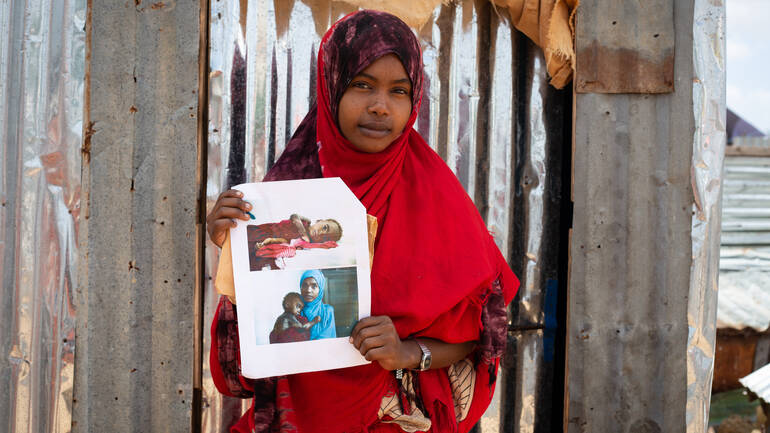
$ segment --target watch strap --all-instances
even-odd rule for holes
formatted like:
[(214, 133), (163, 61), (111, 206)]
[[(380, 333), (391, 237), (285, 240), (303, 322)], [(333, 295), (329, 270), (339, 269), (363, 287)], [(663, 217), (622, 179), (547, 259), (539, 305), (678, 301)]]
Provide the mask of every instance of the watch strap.
[(420, 371), (424, 371), (430, 369), (432, 361), (432, 355), (430, 349), (421, 342), (416, 339), (414, 340), (418, 345), (422, 352), (422, 356), (420, 361), (419, 368)]

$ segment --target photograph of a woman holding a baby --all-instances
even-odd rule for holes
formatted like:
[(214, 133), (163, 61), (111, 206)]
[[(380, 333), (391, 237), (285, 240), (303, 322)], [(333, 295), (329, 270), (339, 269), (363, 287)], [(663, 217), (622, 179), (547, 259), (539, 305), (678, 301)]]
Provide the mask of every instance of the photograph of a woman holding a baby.
[(336, 326), (334, 316), (334, 307), (323, 302), (327, 281), (323, 273), (318, 270), (308, 270), (303, 273), (300, 279), (300, 294), (292, 292), (286, 295), (283, 301), (284, 313), (277, 318), (269, 337), (270, 344), (313, 340), (325, 338), (336, 338)]

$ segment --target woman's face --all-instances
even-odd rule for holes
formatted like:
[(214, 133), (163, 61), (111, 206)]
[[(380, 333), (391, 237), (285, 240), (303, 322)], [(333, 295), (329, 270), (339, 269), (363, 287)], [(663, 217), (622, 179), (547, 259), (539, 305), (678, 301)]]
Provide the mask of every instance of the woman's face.
[(319, 293), (319, 287), (314, 277), (309, 277), (304, 279), (301, 285), (301, 294), (303, 299), (305, 303), (309, 303), (316, 299)]
[(385, 150), (403, 131), (410, 117), (412, 108), (412, 90), (410, 80), (399, 58), (393, 54), (388, 54), (374, 61), (360, 73), (354, 77), (341, 98), (338, 109), (338, 120), (341, 132), (358, 151), (369, 153), (376, 153)]

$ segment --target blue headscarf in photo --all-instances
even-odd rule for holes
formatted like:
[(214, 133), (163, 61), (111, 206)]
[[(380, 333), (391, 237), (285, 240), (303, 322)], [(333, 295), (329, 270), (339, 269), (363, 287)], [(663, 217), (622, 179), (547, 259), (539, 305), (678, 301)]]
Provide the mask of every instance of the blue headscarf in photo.
[(321, 318), (320, 322), (315, 325), (311, 328), (310, 340), (326, 338), (336, 338), (336, 328), (334, 316), (334, 308), (330, 305), (322, 303), (326, 287), (326, 279), (322, 272), (318, 270), (308, 270), (303, 273), (300, 279), (300, 290), (305, 279), (310, 278), (314, 278), (319, 287), (318, 295), (311, 303), (306, 303), (300, 314), (311, 321), (317, 316)]

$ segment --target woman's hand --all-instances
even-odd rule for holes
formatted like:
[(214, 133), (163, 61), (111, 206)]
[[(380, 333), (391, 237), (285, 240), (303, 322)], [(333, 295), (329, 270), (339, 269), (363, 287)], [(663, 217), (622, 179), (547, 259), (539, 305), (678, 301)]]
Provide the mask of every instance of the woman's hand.
[(246, 213), (252, 209), (252, 205), (241, 199), (243, 196), (242, 192), (231, 189), (220, 194), (212, 210), (208, 215), (206, 221), (208, 234), (214, 244), (221, 248), (224, 241), (228, 229), (236, 226), (235, 218), (247, 221), (251, 218)]
[(420, 361), (422, 352), (418, 345), (412, 340), (402, 341), (397, 333), (394, 325), (388, 316), (375, 316), (361, 319), (356, 325), (351, 333), (349, 340), (368, 361), (377, 361), (383, 369), (392, 370), (403, 368), (416, 368)]

